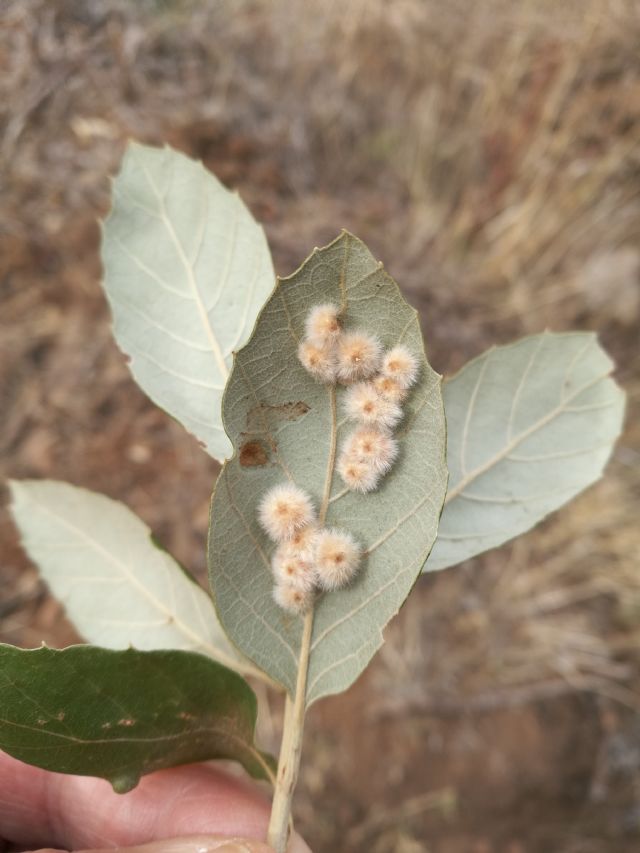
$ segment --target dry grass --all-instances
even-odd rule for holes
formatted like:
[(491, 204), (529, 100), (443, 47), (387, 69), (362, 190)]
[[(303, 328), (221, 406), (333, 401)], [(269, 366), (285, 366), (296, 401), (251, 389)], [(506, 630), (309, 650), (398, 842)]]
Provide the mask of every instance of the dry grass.
[[(348, 226), (371, 245), (421, 310), (429, 351), (436, 368), (448, 373), (488, 345), (547, 327), (598, 329), (630, 394), (628, 427), (604, 482), (527, 537), (465, 566), (422, 581), (389, 633), (389, 641), (367, 676), (348, 696), (325, 703), (312, 715), (300, 819), (317, 850), (341, 849), (343, 830), (351, 826), (349, 849), (427, 850), (449, 853), (492, 850), (625, 851), (621, 826), (638, 805), (636, 766), (620, 806), (605, 770), (608, 738), (635, 725), (640, 705), (637, 668), (640, 639), (640, 550), (635, 509), (640, 492), (640, 249), (640, 6), (636, 0), (395, 0), (306, 0), (238, 0), (234, 3), (16, 0), (5, 4), (0, 32), (0, 299), (0, 456), (7, 475), (60, 477), (123, 498), (146, 519), (182, 561), (202, 574), (208, 498), (215, 469), (181, 431), (136, 391), (111, 340), (98, 280), (96, 219), (108, 205), (108, 181), (128, 136), (174, 144), (195, 155), (242, 192), (267, 228), (279, 272), (289, 273), (308, 250)], [(64, 641), (71, 635), (54, 603), (42, 599), (4, 517), (0, 636), (14, 642)], [(482, 769), (499, 755), (507, 763), (488, 791), (535, 792), (541, 813), (518, 821), (519, 800), (499, 806), (464, 781), (483, 787)], [(593, 773), (610, 806), (601, 822), (589, 823), (582, 813)], [(429, 807), (453, 787), (463, 805), (454, 830), (444, 814)], [(368, 757), (381, 739), (389, 755), (380, 768)], [(264, 731), (275, 740), (277, 712)]]

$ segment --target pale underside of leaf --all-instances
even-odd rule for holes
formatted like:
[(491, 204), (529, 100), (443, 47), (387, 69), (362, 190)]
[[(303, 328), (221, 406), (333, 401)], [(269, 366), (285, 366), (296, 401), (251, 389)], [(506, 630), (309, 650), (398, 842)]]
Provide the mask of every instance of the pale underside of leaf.
[(201, 652), (244, 674), (261, 675), (229, 642), (220, 625), (210, 598), (205, 591), (188, 576), (171, 556), (153, 543), (149, 528), (124, 505), (105, 496), (64, 483), (49, 481), (15, 481), (11, 483), (13, 517), (21, 533), (23, 545), (56, 598), (65, 606), (67, 614), (79, 632), (88, 642), (108, 648), (173, 649)]
[(568, 500), (599, 479), (621, 429), (624, 411), (624, 394), (611, 377), (612, 363), (591, 333), (542, 333), (503, 347), (494, 348), (468, 364), (443, 387), (448, 430), (449, 487), (435, 545), (425, 565), (425, 571), (446, 568), (496, 546), (528, 530)]
[[(321, 597), (316, 605), (308, 678), (307, 702), (344, 689), (360, 674), (382, 642), (382, 629), (403, 603), (434, 540), (446, 483), (444, 459), (444, 425), (439, 376), (426, 363), (417, 314), (402, 299), (397, 286), (358, 239), (345, 233), (326, 248), (316, 251), (294, 275), (282, 280), (261, 313), (253, 337), (237, 357), (223, 403), (225, 426), (235, 444), (236, 456), (226, 464), (218, 480), (212, 504), (209, 550), (210, 576), (218, 615), (231, 638), (247, 656), (293, 693), (300, 651), (302, 620), (279, 609), (272, 599), (273, 581), (269, 566), (273, 547), (259, 527), (256, 515), (257, 500), (274, 484), (291, 480), (311, 493), (317, 508), (327, 502), (326, 525), (347, 528), (367, 551), (362, 571), (351, 587)], [(334, 435), (339, 447), (353, 427), (342, 412), (343, 387), (337, 388), (337, 406), (333, 405), (333, 389), (314, 382), (298, 362), (296, 352), (307, 314), (314, 305), (329, 301), (341, 305), (345, 330), (358, 328), (379, 335), (387, 348), (402, 342), (421, 359), (421, 376), (405, 407), (405, 417), (396, 434), (402, 447), (399, 460), (376, 492), (364, 495), (346, 491), (331, 462)], [(259, 442), (265, 452), (266, 464), (246, 467), (241, 463), (245, 443)]]
[(135, 787), (141, 775), (163, 768), (215, 758), (238, 759), (252, 775), (272, 779), (270, 760), (256, 749), (253, 741), (256, 715), (255, 696), (240, 676), (201, 655), (176, 651), (111, 651), (90, 646), (73, 646), (63, 650), (39, 649), (29, 651), (0, 644), (0, 749), (26, 762), (53, 771), (107, 778), (120, 793)]
[(252, 330), (258, 311), (273, 288), (275, 277), (265, 235), (238, 196), (224, 188), (202, 165), (175, 151), (132, 144), (127, 149), (120, 172), (113, 184), (113, 209), (104, 224), (102, 254), (105, 273), (104, 286), (113, 313), (115, 338), (130, 360), (131, 372), (144, 391), (199, 439), (213, 457), (221, 461), (232, 451), (221, 422), (221, 399), (235, 351), (244, 344)]

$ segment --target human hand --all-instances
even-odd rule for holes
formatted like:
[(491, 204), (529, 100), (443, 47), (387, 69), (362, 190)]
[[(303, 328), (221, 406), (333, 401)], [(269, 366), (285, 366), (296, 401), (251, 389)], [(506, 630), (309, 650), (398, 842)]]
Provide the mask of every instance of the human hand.
[[(132, 853), (269, 853), (270, 849), (258, 840), (265, 838), (269, 815), (269, 804), (258, 789), (243, 780), (232, 778), (214, 766), (192, 765), (157, 772), (143, 778), (137, 788), (125, 795), (117, 795), (105, 780), (51, 773), (22, 763), (0, 752), (0, 837), (22, 849), (54, 850), (54, 846), (70, 850), (98, 853), (115, 848)], [(290, 853), (310, 853), (307, 846), (297, 835), (290, 843)]]

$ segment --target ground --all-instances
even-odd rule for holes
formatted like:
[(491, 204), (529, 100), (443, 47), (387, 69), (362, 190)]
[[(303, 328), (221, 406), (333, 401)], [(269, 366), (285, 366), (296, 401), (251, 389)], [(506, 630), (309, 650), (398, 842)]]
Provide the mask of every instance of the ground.
[[(64, 479), (123, 500), (151, 526), (160, 541), (204, 582), (208, 498), (218, 468), (188, 435), (138, 391), (114, 342), (100, 280), (98, 219), (108, 210), (109, 183), (128, 137), (172, 145), (203, 160), (227, 185), (237, 188), (267, 231), (278, 273), (289, 274), (315, 245), (324, 245), (345, 226), (367, 242), (420, 311), (429, 358), (447, 376), (488, 346), (541, 330), (594, 329), (617, 363), (616, 376), (629, 394), (627, 428), (600, 483), (533, 531), (500, 550), (420, 581), (366, 674), (344, 695), (322, 701), (309, 714), (296, 820), (314, 850), (389, 853), (626, 853), (640, 846), (640, 577), (638, 570), (640, 331), (640, 18), (633, 0), (587, 2), (418, 0), (289, 3), (285, 0), (241, 0), (235, 3), (7, 0), (0, 25), (0, 186), (0, 475)], [(5, 508), (0, 517), (0, 640), (26, 646), (67, 644), (76, 635), (24, 556)], [(275, 749), (280, 718), (278, 698), (262, 695), (261, 742)]]

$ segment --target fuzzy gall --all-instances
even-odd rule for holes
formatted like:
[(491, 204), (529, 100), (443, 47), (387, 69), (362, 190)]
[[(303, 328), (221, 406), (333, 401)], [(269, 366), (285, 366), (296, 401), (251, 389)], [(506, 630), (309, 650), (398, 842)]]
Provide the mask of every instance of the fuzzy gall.
[(285, 483), (276, 485), (263, 495), (258, 508), (258, 515), (260, 523), (271, 539), (277, 542), (289, 539), (299, 530), (312, 523), (315, 518), (315, 512), (310, 498), (304, 490), (292, 484)]

